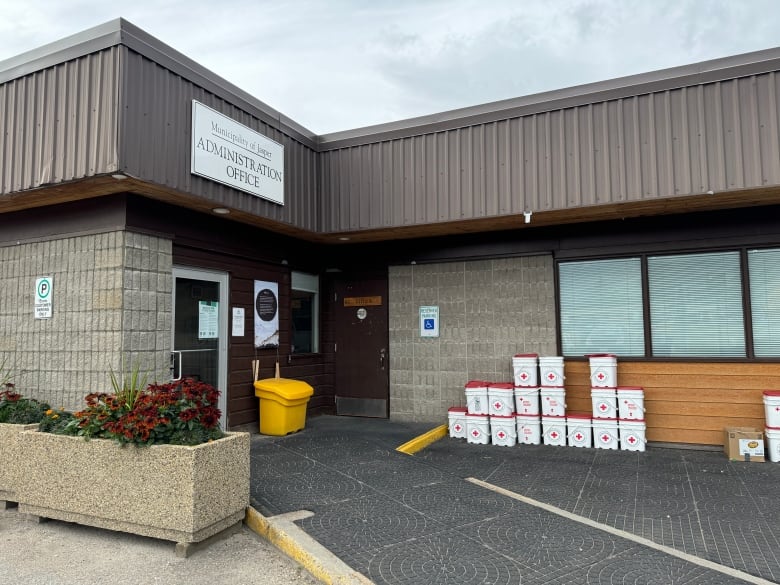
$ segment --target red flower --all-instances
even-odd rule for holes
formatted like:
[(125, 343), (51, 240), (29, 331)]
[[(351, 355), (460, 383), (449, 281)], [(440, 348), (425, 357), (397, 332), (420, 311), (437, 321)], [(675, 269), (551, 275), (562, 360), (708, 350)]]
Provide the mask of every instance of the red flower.
[(201, 417), (201, 422), (206, 429), (210, 429), (215, 427), (218, 424), (221, 413), (220, 410), (212, 407), (208, 407), (202, 410)]
[(184, 422), (187, 422), (194, 419), (197, 415), (197, 410), (193, 408), (188, 409), (183, 411), (179, 414), (179, 419)]

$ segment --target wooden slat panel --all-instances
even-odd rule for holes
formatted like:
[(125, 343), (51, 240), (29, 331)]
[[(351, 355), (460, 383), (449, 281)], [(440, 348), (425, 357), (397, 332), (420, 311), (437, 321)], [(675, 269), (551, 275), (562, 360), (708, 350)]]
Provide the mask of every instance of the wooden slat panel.
[[(780, 387), (780, 364), (766, 363), (641, 362), (621, 361), (618, 357), (617, 380), (619, 386), (638, 386), (644, 389), (648, 441), (719, 445), (723, 443), (723, 429), (732, 426), (763, 428), (765, 424), (762, 390)], [(590, 406), (590, 369), (587, 361), (566, 361), (565, 366), (567, 406), (571, 410), (588, 410)]]

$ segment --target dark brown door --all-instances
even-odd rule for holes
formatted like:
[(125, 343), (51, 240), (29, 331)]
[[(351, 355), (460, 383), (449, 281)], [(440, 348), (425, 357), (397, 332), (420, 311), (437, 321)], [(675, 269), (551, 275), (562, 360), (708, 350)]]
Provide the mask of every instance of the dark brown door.
[(335, 357), (336, 403), (337, 414), (346, 415), (388, 418), (389, 408), (388, 318), (387, 291), (388, 285), (386, 276), (373, 276), (366, 278), (343, 279), (336, 282), (333, 313), (335, 319), (336, 349)]

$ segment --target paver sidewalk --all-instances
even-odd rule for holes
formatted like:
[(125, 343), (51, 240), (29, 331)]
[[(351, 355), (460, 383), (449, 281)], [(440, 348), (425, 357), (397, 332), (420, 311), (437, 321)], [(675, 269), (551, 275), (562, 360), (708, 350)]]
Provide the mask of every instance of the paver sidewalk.
[[(394, 448), (428, 429), (424, 426), (342, 417), (310, 418), (304, 431), (284, 438), (254, 437), (252, 444), (252, 503), (266, 516), (305, 509), (315, 513), (297, 524), (352, 567), (377, 583), (400, 584), (612, 584), (616, 583), (699, 584), (765, 583), (780, 580), (780, 515), (775, 495), (780, 479), (780, 466), (769, 463), (731, 463), (721, 453), (653, 448), (644, 453), (538, 446), (499, 447), (470, 445), (446, 437), (412, 457), (396, 452)], [(748, 574), (747, 578), (725, 573), (566, 517), (465, 480), (472, 477), (573, 514)]]

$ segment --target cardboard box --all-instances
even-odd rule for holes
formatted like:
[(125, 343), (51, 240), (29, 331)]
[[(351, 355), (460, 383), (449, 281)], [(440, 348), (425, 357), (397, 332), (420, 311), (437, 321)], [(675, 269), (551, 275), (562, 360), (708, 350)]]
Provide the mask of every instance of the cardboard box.
[(758, 429), (742, 427), (724, 428), (724, 451), (728, 459), (733, 461), (764, 462), (764, 433)]

